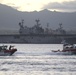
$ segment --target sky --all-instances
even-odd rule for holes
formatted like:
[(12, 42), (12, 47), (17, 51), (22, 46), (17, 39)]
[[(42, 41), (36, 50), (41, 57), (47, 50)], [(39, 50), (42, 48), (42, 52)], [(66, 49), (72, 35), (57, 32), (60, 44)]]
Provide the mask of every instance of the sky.
[(20, 11), (26, 11), (30, 12), (31, 11), (39, 11), (45, 9), (52, 10), (50, 11), (55, 11), (68, 12), (75, 12), (76, 10), (76, 0), (0, 0), (0, 3), (3, 4), (10, 6)]

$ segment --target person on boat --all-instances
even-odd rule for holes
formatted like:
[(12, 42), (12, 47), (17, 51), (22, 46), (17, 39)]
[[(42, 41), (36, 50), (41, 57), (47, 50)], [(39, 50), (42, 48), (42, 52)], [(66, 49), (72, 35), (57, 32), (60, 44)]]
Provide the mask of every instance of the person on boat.
[(10, 44), (9, 49), (10, 51), (12, 47), (12, 46)]
[(58, 49), (58, 51), (59, 53), (60, 49)]
[(13, 47), (15, 47), (10, 45), (9, 48), (10, 51), (12, 48)]
[(2, 50), (2, 46), (0, 46), (0, 52)]

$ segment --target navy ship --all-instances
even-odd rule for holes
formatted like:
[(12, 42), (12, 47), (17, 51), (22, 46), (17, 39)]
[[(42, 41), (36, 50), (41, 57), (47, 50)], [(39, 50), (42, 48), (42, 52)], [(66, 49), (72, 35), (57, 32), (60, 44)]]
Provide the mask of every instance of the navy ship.
[(37, 44), (59, 44), (64, 40), (65, 40), (69, 43), (76, 43), (76, 34), (66, 32), (63, 28), (62, 25), (62, 23), (59, 24), (59, 28), (58, 28), (55, 30), (49, 28), (49, 23), (47, 23), (47, 27), (45, 29), (43, 28), (42, 27), (40, 23), (39, 24), (40, 20), (39, 19), (35, 20), (36, 22), (36, 24), (32, 27), (24, 26), (24, 20), (21, 20), (21, 22), (19, 22), (20, 30), (19, 28), (19, 33), (17, 34), (5, 34), (7, 35), (3, 34), (0, 34), (0, 43), (22, 43)]

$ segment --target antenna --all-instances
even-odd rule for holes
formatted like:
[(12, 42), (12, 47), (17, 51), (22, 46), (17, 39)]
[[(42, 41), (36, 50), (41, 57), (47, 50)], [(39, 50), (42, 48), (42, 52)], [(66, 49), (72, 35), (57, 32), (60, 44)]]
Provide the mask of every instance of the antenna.
[(47, 29), (49, 27), (49, 23), (47, 23)]
[(59, 24), (60, 28), (60, 29), (64, 28), (62, 27), (62, 23)]
[(20, 29), (21, 28), (23, 28), (24, 21), (23, 18), (21, 22), (19, 22)]
[(22, 19), (22, 27), (24, 23), (24, 19)]
[(35, 20), (37, 24), (37, 26), (42, 25), (38, 23), (40, 22), (39, 21), (41, 20), (37, 19)]

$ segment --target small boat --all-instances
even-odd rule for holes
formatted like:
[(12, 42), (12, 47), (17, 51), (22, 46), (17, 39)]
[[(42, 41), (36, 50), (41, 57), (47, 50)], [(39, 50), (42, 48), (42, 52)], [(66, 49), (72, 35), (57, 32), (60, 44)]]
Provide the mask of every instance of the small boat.
[(17, 50), (18, 49), (14, 48), (15, 47), (10, 45), (9, 49), (6, 48), (9, 46), (5, 45), (2, 45), (4, 46), (0, 46), (0, 56), (10, 56), (14, 54)]
[(70, 44), (66, 43), (68, 44), (63, 44), (63, 49), (61, 50), (52, 50), (52, 52), (54, 52), (64, 54), (76, 54), (76, 48), (75, 44)]

